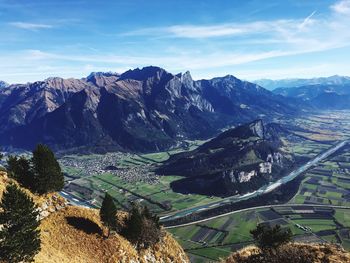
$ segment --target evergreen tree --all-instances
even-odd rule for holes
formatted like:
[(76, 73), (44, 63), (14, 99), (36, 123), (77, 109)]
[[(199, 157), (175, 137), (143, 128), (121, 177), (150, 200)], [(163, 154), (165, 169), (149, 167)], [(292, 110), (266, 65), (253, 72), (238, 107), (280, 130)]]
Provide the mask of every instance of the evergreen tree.
[(38, 229), (39, 223), (37, 219), (39, 215), (36, 209), (36, 207), (32, 199), (15, 185), (11, 183), (6, 189), (3, 195), (0, 205), (0, 225), (2, 225), (0, 232), (0, 260), (13, 263), (20, 262), (31, 262), (36, 254), (40, 251), (40, 233)]
[(13, 178), (23, 186), (31, 189), (33, 185), (34, 179), (34, 178), (31, 167), (30, 161), (28, 160), (24, 157), (23, 156), (19, 157), (10, 155), (8, 158), (7, 163), (7, 169), (9, 176)]
[(112, 197), (107, 193), (106, 193), (102, 203), (102, 205), (100, 209), (100, 217), (103, 223), (108, 229), (108, 236), (106, 237), (109, 237), (111, 229), (112, 230), (116, 230), (117, 225), (116, 216), (117, 209), (115, 205)]
[(34, 175), (34, 190), (40, 194), (42, 194), (50, 192), (59, 191), (63, 188), (64, 184), (64, 177), (59, 164), (56, 159), (54, 154), (49, 147), (45, 145), (39, 144), (33, 152), (32, 162)]

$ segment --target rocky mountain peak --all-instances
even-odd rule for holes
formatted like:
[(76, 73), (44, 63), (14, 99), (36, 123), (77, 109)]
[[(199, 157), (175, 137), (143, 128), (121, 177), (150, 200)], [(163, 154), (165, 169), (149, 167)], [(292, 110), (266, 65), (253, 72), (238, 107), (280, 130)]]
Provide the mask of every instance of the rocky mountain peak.
[(191, 75), (189, 71), (186, 71), (185, 73), (181, 75), (181, 80), (183, 84), (184, 82), (184, 85), (189, 86), (191, 86), (193, 84), (193, 80)]
[(159, 67), (151, 66), (147, 66), (149, 67), (144, 67), (141, 69), (137, 68), (133, 70), (129, 70), (122, 74), (121, 73), (120, 79), (123, 80), (128, 79), (132, 79), (142, 81), (144, 81), (148, 79), (153, 77), (154, 78), (160, 79), (165, 75), (172, 75), (165, 70)]
[(109, 85), (114, 82), (115, 82), (119, 79), (120, 75), (119, 73), (111, 72), (92, 72), (88, 77), (87, 75), (86, 81), (95, 85), (99, 87), (103, 87)]
[(0, 81), (0, 88), (4, 88), (9, 86), (9, 84), (3, 81)]

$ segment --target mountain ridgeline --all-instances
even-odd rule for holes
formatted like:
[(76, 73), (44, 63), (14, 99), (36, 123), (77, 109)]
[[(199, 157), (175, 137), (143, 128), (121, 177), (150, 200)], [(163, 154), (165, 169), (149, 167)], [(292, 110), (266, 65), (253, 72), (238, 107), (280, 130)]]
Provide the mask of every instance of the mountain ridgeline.
[(278, 178), (291, 168), (294, 158), (288, 151), (280, 138), (289, 136), (289, 133), (277, 124), (272, 123), (264, 125), (262, 120), (255, 121), (226, 131), (192, 151), (180, 153), (173, 156), (158, 169), (158, 174), (167, 175), (181, 175), (186, 177), (170, 184), (174, 191), (185, 193), (194, 193), (219, 196), (228, 196), (236, 194), (243, 194), (257, 189), (270, 181)]
[(205, 80), (194, 81), (189, 72), (174, 75), (158, 67), (147, 67), (140, 69), (130, 70), (122, 74), (110, 73), (93, 73), (83, 79), (72, 79), (50, 78), (44, 81), (6, 86), (0, 89), (0, 144), (29, 150), (38, 143), (49, 144), (55, 151), (71, 149), (78, 151), (103, 151), (126, 150), (140, 152), (146, 152), (167, 149), (178, 144), (185, 139), (196, 139), (212, 137), (225, 127), (251, 121), (257, 118), (270, 119), (281, 116), (292, 116), (298, 113), (301, 108), (295, 101), (273, 93), (255, 84), (243, 81), (229, 75), (224, 77)]
[(292, 98), (301, 101), (310, 107), (319, 110), (341, 110), (350, 108), (350, 77), (334, 75), (336, 76), (306, 79), (299, 79), (263, 80), (258, 80), (254, 82), (274, 92), (273, 93), (283, 96), (290, 99)]

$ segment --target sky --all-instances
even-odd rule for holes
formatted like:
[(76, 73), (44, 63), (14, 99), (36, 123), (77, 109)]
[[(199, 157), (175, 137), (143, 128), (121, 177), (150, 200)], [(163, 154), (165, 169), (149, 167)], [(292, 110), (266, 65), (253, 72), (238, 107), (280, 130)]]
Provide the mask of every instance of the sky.
[(90, 0), (0, 0), (0, 79), (10, 83), (22, 83), (35, 81), (55, 76), (81, 78), (94, 71), (109, 71), (121, 73), (131, 68), (141, 67), (150, 65), (164, 67), (168, 72), (177, 73), (189, 70), (194, 79), (210, 78), (230, 74), (242, 79), (251, 80), (265, 78), (275, 79), (288, 78), (304, 78), (336, 75), (350, 75), (350, 0), (176, 0), (116, 0), (112, 1)]

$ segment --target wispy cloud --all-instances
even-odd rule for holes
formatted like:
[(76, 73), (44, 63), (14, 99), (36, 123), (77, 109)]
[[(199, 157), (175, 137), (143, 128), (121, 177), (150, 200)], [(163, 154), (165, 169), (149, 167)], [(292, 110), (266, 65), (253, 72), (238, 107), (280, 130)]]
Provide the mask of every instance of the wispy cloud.
[(55, 26), (48, 24), (37, 23), (19, 22), (11, 22), (10, 25), (21, 29), (29, 30), (33, 30), (48, 29), (52, 28)]
[[(256, 64), (270, 65), (270, 68), (263, 66), (260, 75), (264, 77), (294, 73), (298, 74), (314, 72), (318, 73), (327, 71), (327, 65), (310, 67), (309, 72), (306, 65), (312, 65), (308, 60), (297, 61), (293, 71), (289, 71), (288, 67), (273, 69), (276, 61), (288, 60), (288, 56), (308, 55), (312, 56), (318, 52), (322, 52), (350, 46), (350, 32), (348, 28), (350, 21), (350, 7), (350, 0), (341, 0), (328, 7), (328, 12), (321, 9), (315, 10), (304, 16), (293, 19), (259, 20), (251, 22), (244, 22), (212, 24), (176, 24), (164, 27), (142, 28), (134, 31), (105, 36), (110, 42), (117, 39), (116, 48), (111, 48), (108, 52), (101, 48), (96, 49), (78, 48), (65, 45), (64, 47), (48, 48), (44, 46), (37, 46), (37, 50), (23, 50), (8, 54), (0, 52), (0, 59), (3, 63), (0, 67), (1, 73), (31, 75), (37, 77), (42, 71), (46, 74), (68, 74), (66, 69), (75, 74), (85, 67), (85, 72), (91, 69), (100, 70), (106, 68), (110, 70), (131, 68), (149, 65), (155, 65), (163, 67), (174, 72), (186, 70), (197, 72), (197, 76), (205, 77), (200, 72), (220, 74), (219, 70), (223, 70), (228, 73), (230, 69), (234, 69), (246, 76), (255, 78), (259, 76), (258, 71), (240, 70), (242, 68), (252, 66), (254, 70)], [(16, 22), (10, 23), (20, 28), (31, 30), (37, 30), (63, 26), (52, 20), (44, 20), (49, 24), (43, 24)], [(139, 44), (147, 42), (154, 44), (151, 49)], [(130, 47), (125, 45), (126, 42), (131, 43)], [(19, 69), (17, 61), (21, 61)]]
[(335, 11), (335, 12), (346, 15), (350, 15), (350, 0), (341, 0), (330, 7)]

